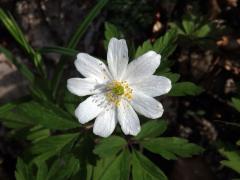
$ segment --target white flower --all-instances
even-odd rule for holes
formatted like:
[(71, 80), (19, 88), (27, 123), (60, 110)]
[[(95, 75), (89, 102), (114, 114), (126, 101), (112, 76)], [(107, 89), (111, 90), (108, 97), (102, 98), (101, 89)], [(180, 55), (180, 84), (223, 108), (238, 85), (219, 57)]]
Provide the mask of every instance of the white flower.
[(149, 51), (128, 64), (128, 48), (125, 40), (113, 38), (109, 41), (107, 56), (108, 67), (101, 61), (85, 53), (79, 53), (75, 62), (76, 69), (86, 78), (72, 78), (67, 80), (67, 87), (70, 92), (76, 95), (81, 96), (91, 95), (87, 99), (80, 104), (75, 111), (75, 115), (82, 124), (86, 123), (95, 118), (96, 118), (93, 128), (93, 132), (97, 135), (104, 137), (111, 135), (115, 128), (118, 121), (124, 134), (137, 135), (141, 130), (139, 119), (135, 111), (144, 116), (153, 119), (161, 117), (164, 111), (161, 103), (152, 97), (159, 96), (169, 92), (171, 88), (171, 81), (165, 77), (153, 75), (160, 64), (161, 56), (153, 51)]

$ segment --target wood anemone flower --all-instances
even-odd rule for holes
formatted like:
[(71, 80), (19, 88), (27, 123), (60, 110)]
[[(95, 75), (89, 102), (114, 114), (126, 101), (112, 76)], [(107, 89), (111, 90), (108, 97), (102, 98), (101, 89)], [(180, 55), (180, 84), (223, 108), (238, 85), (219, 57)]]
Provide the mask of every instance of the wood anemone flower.
[(75, 62), (76, 69), (86, 78), (72, 78), (67, 80), (67, 88), (72, 93), (79, 96), (84, 96), (91, 95), (86, 100), (79, 104), (75, 111), (75, 115), (82, 124), (86, 123), (95, 118), (96, 118), (93, 128), (93, 132), (97, 135), (104, 137), (110, 136), (119, 121), (122, 131), (127, 135), (137, 135), (141, 129), (139, 119), (136, 112), (148, 118), (155, 119), (161, 117), (164, 111), (161, 103), (157, 101), (154, 97), (168, 93), (172, 86), (170, 81), (167, 77), (153, 75), (160, 64), (161, 56), (153, 51), (149, 51), (129, 63), (127, 43), (126, 45), (126, 40), (113, 38), (109, 41), (107, 56), (108, 67), (100, 60), (85, 53), (79, 53)]

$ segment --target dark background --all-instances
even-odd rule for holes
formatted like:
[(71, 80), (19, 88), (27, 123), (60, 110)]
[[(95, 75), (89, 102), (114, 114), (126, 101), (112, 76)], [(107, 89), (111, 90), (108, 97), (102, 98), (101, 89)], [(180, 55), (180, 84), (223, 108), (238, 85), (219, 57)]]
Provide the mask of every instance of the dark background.
[[(166, 161), (162, 159), (156, 159), (151, 153), (152, 160), (161, 167), (172, 180), (210, 180), (214, 179), (227, 180), (240, 176), (236, 172), (222, 166), (220, 162), (223, 158), (218, 152), (218, 147), (222, 144), (233, 146), (240, 136), (240, 114), (230, 106), (229, 102), (231, 98), (239, 95), (240, 63), (240, 2), (236, 0), (174, 0), (170, 1), (164, 0), (111, 0), (102, 12), (94, 21), (78, 45), (78, 50), (90, 53), (98, 57), (105, 57), (106, 53), (103, 45), (104, 35), (104, 21), (109, 22), (117, 26), (125, 35), (129, 43), (133, 42), (137, 45), (148, 39), (152, 40), (164, 34), (170, 22), (181, 22), (185, 14), (191, 13), (213, 23), (217, 29), (199, 43), (193, 40), (179, 40), (177, 49), (170, 58), (175, 62), (172, 71), (181, 74), (181, 80), (191, 81), (203, 87), (205, 91), (197, 97), (186, 97), (176, 98), (164, 97), (162, 100), (166, 110), (165, 119), (169, 121), (170, 126), (167, 132), (167, 136), (177, 136), (184, 137), (204, 147), (207, 151), (200, 157), (195, 157), (188, 159), (180, 159), (176, 161)], [(92, 0), (0, 0), (0, 7), (11, 12), (21, 27), (32, 46), (36, 48), (55, 45), (63, 46), (84, 17), (97, 2)], [(0, 53), (0, 104), (4, 103), (27, 94), (26, 82), (17, 71), (15, 67), (6, 60), (4, 56)], [(21, 152), (22, 142), (15, 141), (7, 135), (8, 130), (0, 125), (0, 180), (13, 179), (16, 160), (17, 155)], [(4, 27), (0, 24), (0, 44), (8, 48), (23, 61), (27, 63), (16, 44)], [(44, 60), (51, 72), (58, 60), (59, 55), (46, 55)], [(67, 67), (69, 74), (73, 71), (71, 60)]]

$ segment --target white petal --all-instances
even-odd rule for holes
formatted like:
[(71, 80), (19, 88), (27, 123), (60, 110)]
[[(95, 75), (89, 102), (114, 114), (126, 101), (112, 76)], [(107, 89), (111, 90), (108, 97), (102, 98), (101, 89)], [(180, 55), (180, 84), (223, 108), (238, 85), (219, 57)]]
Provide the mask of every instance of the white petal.
[(77, 69), (83, 76), (95, 79), (99, 81), (100, 82), (104, 82), (112, 78), (111, 77), (111, 76), (108, 69), (104, 63), (98, 59), (95, 58), (85, 53), (79, 53), (77, 56), (77, 58), (74, 63)]
[(137, 135), (140, 131), (141, 129), (139, 119), (136, 113), (133, 109), (131, 105), (125, 100), (122, 99), (118, 107), (118, 120), (121, 126), (121, 128), (124, 133), (124, 134), (129, 135), (127, 134), (133, 135)]
[(114, 108), (111, 109), (107, 111), (105, 110), (100, 114), (98, 115), (95, 121), (93, 129), (94, 134), (95, 134), (102, 137), (107, 137), (111, 135), (115, 128), (117, 123), (116, 114), (116, 109)]
[(70, 92), (76, 95), (80, 96), (84, 96), (94, 94), (101, 92), (101, 89), (102, 85), (101, 85), (96, 82), (96, 80), (89, 78), (71, 78), (67, 80), (67, 87)]
[(123, 79), (128, 81), (129, 83), (137, 81), (140, 79), (144, 78), (153, 74), (156, 70), (160, 64), (160, 62), (161, 56), (155, 52), (153, 51), (149, 51), (146, 53), (134, 60), (129, 64), (126, 72)]
[(140, 114), (144, 116), (149, 118), (154, 119), (158, 118), (162, 116), (164, 110), (163, 109), (162, 104), (155, 99), (142, 93), (136, 92), (133, 95), (133, 99), (131, 100), (131, 104), (136, 111)]
[(123, 38), (119, 40), (115, 38), (112, 38), (109, 43), (108, 47), (107, 58), (109, 69), (115, 79), (120, 80), (127, 67), (128, 61), (128, 50), (126, 42)]
[(154, 75), (147, 77), (137, 82), (134, 82), (130, 84), (131, 88), (134, 90), (143, 92), (143, 93), (152, 97), (160, 96), (161, 95), (165, 94), (169, 92), (172, 86), (171, 83), (170, 79), (167, 78), (162, 76), (157, 76)]
[(97, 94), (89, 97), (79, 105), (75, 111), (75, 115), (78, 119), (80, 123), (84, 124), (98, 116), (103, 110), (104, 108), (104, 104), (107, 103), (104, 95), (102, 94)]

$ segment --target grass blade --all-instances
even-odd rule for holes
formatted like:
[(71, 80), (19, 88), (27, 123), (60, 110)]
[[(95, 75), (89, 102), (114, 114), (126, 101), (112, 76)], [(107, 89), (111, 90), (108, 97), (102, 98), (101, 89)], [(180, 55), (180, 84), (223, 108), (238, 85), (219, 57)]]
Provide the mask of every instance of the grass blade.
[(44, 65), (43, 64), (42, 59), (39, 53), (35, 52), (34, 50), (29, 44), (25, 38), (24, 34), (23, 33), (19, 27), (17, 23), (13, 17), (10, 13), (7, 14), (1, 7), (0, 9), (0, 19), (9, 32), (22, 48), (23, 48), (33, 61), (34, 64), (38, 71), (43, 75), (45, 75)]
[(0, 52), (2, 52), (7, 58), (9, 60), (14, 64), (22, 75), (32, 83), (34, 82), (34, 75), (28, 68), (25, 64), (21, 63), (14, 57), (10, 51), (5, 48), (4, 48), (0, 46)]
[(67, 56), (76, 56), (77, 52), (77, 51), (73, 49), (67, 48), (56, 46), (52, 46), (50, 47), (44, 47), (40, 49), (39, 50), (39, 51), (41, 54), (46, 53), (55, 53)]

